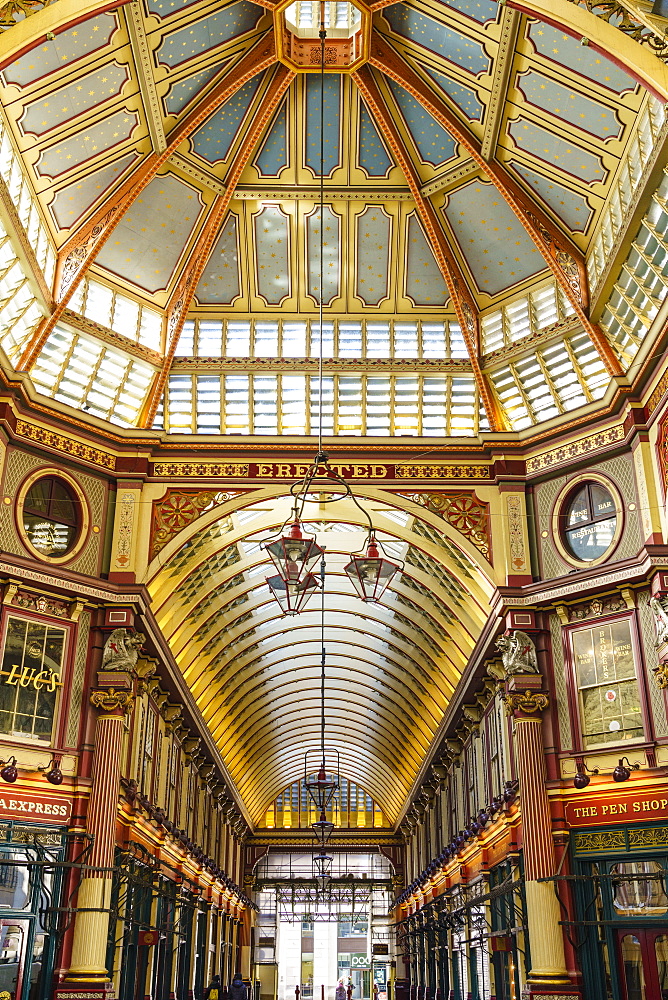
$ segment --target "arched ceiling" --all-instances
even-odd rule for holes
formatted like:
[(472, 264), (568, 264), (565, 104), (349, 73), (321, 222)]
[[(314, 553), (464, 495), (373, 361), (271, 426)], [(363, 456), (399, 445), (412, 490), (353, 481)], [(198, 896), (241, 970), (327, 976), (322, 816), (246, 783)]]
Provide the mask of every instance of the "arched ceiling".
[[(351, 500), (307, 503), (303, 521), (326, 549), (325, 615), (327, 738), (340, 752), (342, 773), (367, 788), (391, 820), (396, 819), (446, 711), (449, 700), (487, 616), (492, 587), (492, 568), (469, 542), (436, 517), (394, 497), (359, 499), (371, 516), (389, 557), (406, 560), (404, 572), (393, 580), (381, 603), (362, 603), (342, 569), (365, 540), (365, 521)], [(291, 511), (287, 497), (269, 497), (242, 508), (214, 509), (178, 535), (152, 564), (146, 577), (156, 615), (252, 818), (257, 822), (275, 796), (303, 773), (304, 752), (318, 742), (320, 683), (320, 595), (313, 596), (304, 612), (291, 618), (283, 617), (264, 580), (274, 569), (260, 542), (275, 535)]]

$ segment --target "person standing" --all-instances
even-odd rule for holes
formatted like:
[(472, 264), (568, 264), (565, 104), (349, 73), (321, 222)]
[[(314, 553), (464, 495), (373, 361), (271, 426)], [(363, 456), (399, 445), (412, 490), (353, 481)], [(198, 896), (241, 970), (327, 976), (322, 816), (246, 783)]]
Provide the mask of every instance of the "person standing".
[(243, 981), (242, 977), (240, 973), (236, 973), (233, 978), (233, 980), (229, 990), (229, 1000), (248, 1000), (248, 990), (246, 985)]
[(221, 1000), (220, 976), (216, 974), (211, 981), (204, 994), (204, 1000)]

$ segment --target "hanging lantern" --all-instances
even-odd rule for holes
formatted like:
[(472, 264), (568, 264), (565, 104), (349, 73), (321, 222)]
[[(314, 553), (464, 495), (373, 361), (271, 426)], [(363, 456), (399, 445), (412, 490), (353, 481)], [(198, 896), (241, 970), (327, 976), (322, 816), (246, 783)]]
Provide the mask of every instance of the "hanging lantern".
[(320, 891), (324, 891), (331, 880), (332, 874), (332, 857), (325, 854), (322, 847), (320, 853), (313, 857), (313, 865), (315, 877)]
[(375, 536), (372, 532), (368, 539), (366, 554), (354, 554), (349, 562), (343, 569), (363, 601), (379, 601), (390, 582), (400, 568), (399, 565), (379, 554), (379, 549)]
[(280, 575), (269, 577), (266, 581), (273, 596), (279, 604), (284, 614), (295, 615), (302, 611), (311, 595), (319, 588), (318, 578), (313, 573), (309, 573), (301, 580), (286, 580)]
[(310, 825), (314, 834), (322, 849), (329, 840), (335, 827), (334, 823), (327, 819), (324, 809), (320, 814), (319, 820)]
[(327, 808), (331, 802), (338, 785), (337, 780), (326, 773), (324, 762), (315, 776), (307, 777), (305, 784), (306, 789), (317, 811), (321, 814), (326, 812)]
[(305, 581), (318, 560), (323, 554), (323, 550), (313, 537), (304, 537), (299, 519), (295, 508), (294, 519), (287, 534), (264, 544), (265, 549), (274, 563), (280, 576), (286, 584), (296, 584)]

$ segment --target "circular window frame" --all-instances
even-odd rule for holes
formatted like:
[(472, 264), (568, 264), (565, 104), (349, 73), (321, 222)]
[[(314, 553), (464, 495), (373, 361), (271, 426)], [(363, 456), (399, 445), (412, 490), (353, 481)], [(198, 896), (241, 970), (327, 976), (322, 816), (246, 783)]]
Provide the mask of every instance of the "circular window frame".
[[(91, 520), (90, 510), (87, 499), (78, 482), (68, 473), (60, 469), (49, 467), (42, 467), (28, 475), (19, 488), (15, 510), (15, 522), (19, 536), (24, 546), (31, 556), (35, 557), (50, 565), (61, 565), (71, 561), (79, 555), (87, 542), (89, 537)], [(28, 492), (35, 482), (47, 478), (60, 479), (70, 490), (79, 504), (80, 516), (80, 522), (77, 527), (77, 536), (72, 546), (62, 556), (48, 556), (34, 547), (28, 537), (23, 524), (23, 507)]]
[[(554, 503), (552, 514), (552, 537), (559, 554), (569, 565), (584, 569), (597, 566), (610, 559), (616, 549), (621, 537), (624, 526), (624, 507), (622, 497), (618, 489), (611, 480), (597, 472), (589, 472), (583, 475), (570, 479), (559, 492)], [(590, 483), (596, 484), (603, 487), (610, 493), (615, 505), (616, 525), (612, 540), (607, 550), (600, 556), (592, 560), (580, 560), (569, 551), (562, 535), (562, 520), (564, 516), (564, 508), (570, 496), (579, 488)]]

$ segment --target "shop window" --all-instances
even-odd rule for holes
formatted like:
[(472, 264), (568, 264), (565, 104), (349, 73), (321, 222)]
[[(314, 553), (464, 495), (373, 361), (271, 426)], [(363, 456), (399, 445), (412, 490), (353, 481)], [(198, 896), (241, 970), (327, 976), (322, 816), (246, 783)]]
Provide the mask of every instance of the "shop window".
[(643, 726), (640, 690), (636, 675), (633, 637), (631, 631), (631, 620), (627, 618), (598, 624), (594, 627), (574, 630), (571, 636), (583, 747), (588, 748), (607, 743), (643, 738)]
[(67, 554), (75, 544), (79, 531), (78, 499), (65, 481), (55, 476), (48, 476), (37, 479), (29, 487), (23, 501), (22, 520), (25, 536), (30, 545), (42, 557), (61, 557)]
[(665, 916), (668, 911), (668, 899), (664, 887), (665, 872), (657, 862), (652, 860), (616, 863), (611, 869), (613, 894), (612, 903), (615, 912), (621, 916)]
[(602, 477), (592, 474), (585, 480), (566, 486), (561, 492), (555, 505), (553, 520), (554, 540), (562, 556), (571, 563), (578, 566), (596, 565), (610, 556), (621, 534), (622, 522), (622, 500), (615, 487)]
[(55, 719), (58, 691), (62, 684), (62, 668), (65, 639), (65, 630), (39, 622), (11, 616), (8, 618), (0, 681), (0, 732), (17, 736), (25, 736), (46, 741), (51, 740)]

